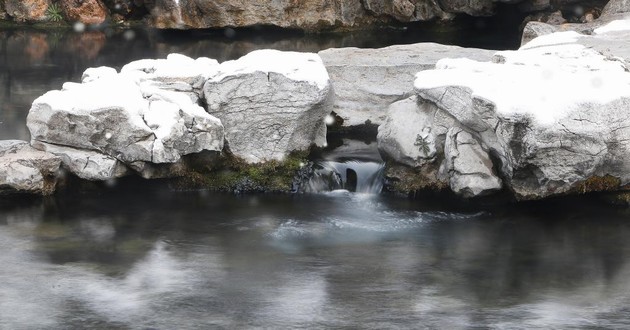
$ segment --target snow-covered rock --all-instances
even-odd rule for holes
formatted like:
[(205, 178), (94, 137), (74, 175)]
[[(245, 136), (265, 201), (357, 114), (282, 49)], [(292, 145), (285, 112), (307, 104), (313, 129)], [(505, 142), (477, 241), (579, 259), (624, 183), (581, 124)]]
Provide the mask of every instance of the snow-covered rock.
[[(612, 54), (604, 55), (596, 50), (582, 45), (585, 39), (602, 37), (581, 35), (575, 32), (567, 31), (536, 38), (517, 51), (497, 52), (492, 63), (463, 59), (445, 59), (438, 62), (436, 69), (419, 72), (414, 85), (419, 99), (433, 104), (452, 115), (463, 128), (480, 143), (481, 150), (487, 151), (487, 161), (491, 161), (490, 153), (494, 156), (498, 171), (518, 198), (531, 199), (566, 193), (578, 189), (583, 191), (618, 188), (630, 184), (630, 104), (630, 74), (626, 62)], [(601, 177), (612, 177), (615, 184), (604, 187), (587, 184)], [(615, 37), (607, 40), (612, 44), (623, 35), (617, 31)], [(450, 148), (445, 148), (445, 158), (449, 158)]]
[[(168, 163), (178, 162), (183, 155), (199, 152), (203, 150), (221, 151), (223, 147), (223, 127), (218, 119), (208, 114), (186, 94), (143, 85), (146, 80), (136, 79), (130, 73), (113, 75), (108, 69), (86, 70), (85, 83), (65, 83), (62, 90), (48, 92), (34, 101), (27, 118), (27, 125), (30, 131), (33, 145), (61, 155), (67, 168), (80, 177), (94, 179), (104, 179), (108, 176), (117, 177), (124, 173), (118, 161), (128, 165), (135, 162)], [(94, 152), (101, 155), (97, 163), (88, 160), (97, 160)], [(71, 152), (67, 148), (76, 149)]]
[(331, 111), (330, 105), (331, 91), (328, 74), (318, 54), (286, 52), (271, 50), (260, 50), (251, 53), (237, 60), (222, 63), (219, 67), (219, 73), (207, 80), (204, 86), (204, 93), (208, 112), (219, 118), (225, 127), (225, 135), (230, 151), (235, 155), (251, 163), (282, 159), (292, 151), (305, 150), (314, 144), (320, 146), (325, 144), (326, 127), (324, 119)]
[(465, 57), (478, 60), (489, 60), (494, 52), (489, 50), (466, 48), (429, 43), (420, 43), (409, 45), (398, 45), (377, 49), (342, 48), (324, 50), (319, 53), (329, 73), (335, 93), (334, 108), (335, 113), (343, 119), (343, 126), (354, 126), (369, 123), (379, 125), (384, 122), (389, 105), (393, 103), (407, 98), (413, 95), (413, 82), (418, 71), (433, 69), (437, 60), (448, 57), (453, 58)]
[(60, 166), (61, 160), (53, 154), (37, 150), (31, 147), (26, 141), (12, 140), (4, 140), (0, 142), (0, 194), (7, 193), (27, 193), (47, 195), (52, 194), (55, 190), (57, 179), (57, 172)]

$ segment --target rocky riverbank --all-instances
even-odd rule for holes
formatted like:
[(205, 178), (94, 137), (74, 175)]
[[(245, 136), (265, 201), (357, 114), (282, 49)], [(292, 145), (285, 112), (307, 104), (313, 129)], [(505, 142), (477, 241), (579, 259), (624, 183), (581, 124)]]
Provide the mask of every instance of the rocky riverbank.
[(221, 63), (209, 58), (194, 59), (174, 53), (165, 59), (143, 60), (129, 63), (119, 71), (106, 67), (86, 69), (80, 83), (66, 83), (61, 90), (48, 92), (34, 101), (27, 120), (32, 142), (4, 141), (0, 158), (5, 165), (0, 176), (2, 192), (53, 193), (57, 181), (65, 173), (89, 181), (107, 181), (130, 175), (152, 178), (173, 178), (180, 188), (205, 188), (233, 191), (302, 191), (300, 184), (313, 175), (308, 152), (326, 146), (327, 125), (342, 132), (368, 126), (378, 128), (377, 145), (386, 162), (386, 189), (399, 193), (450, 191), (464, 198), (505, 194), (521, 201), (588, 192), (628, 190), (630, 179), (630, 121), (630, 86), (629, 59), (630, 19), (623, 11), (623, 0), (609, 3), (606, 16), (586, 25), (555, 26), (530, 23), (526, 29), (536, 34), (518, 50), (499, 52), (427, 43), (374, 49), (341, 48), (314, 53), (255, 51), (239, 59)]
[[(449, 21), (463, 17), (486, 17), (501, 16), (504, 20), (518, 24), (524, 19), (558, 23), (591, 21), (598, 16), (607, 0), (593, 0), (585, 1), (563, 0), (556, 1), (542, 0), (495, 1), (491, 0), (476, 0), (464, 2), (455, 0), (434, 1), (430, 0), (308, 0), (304, 1), (286, 0), (276, 1), (266, 0), (262, 1), (154, 0), (1, 0), (0, 5), (0, 19), (24, 23), (53, 22), (73, 24), (77, 22), (88, 25), (117, 24), (127, 24), (134, 21), (140, 21), (149, 26), (164, 29), (235, 28), (262, 25), (304, 30), (314, 32), (334, 30), (361, 30), (380, 25), (435, 21)], [(519, 21), (513, 22), (516, 17)]]

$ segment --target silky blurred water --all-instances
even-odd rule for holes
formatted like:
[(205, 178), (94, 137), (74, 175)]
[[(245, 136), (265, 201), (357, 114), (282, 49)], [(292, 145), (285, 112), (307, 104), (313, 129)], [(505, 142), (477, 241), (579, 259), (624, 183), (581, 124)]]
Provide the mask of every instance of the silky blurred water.
[(236, 196), (197, 192), (174, 192), (160, 188), (136, 189), (116, 186), (110, 190), (31, 201), (0, 201), (0, 329), (197, 329), (220, 328), (439, 328), (458, 329), (485, 328), (508, 329), (627, 328), (630, 324), (630, 210), (586, 199), (495, 208), (444, 205), (436, 201), (415, 201), (339, 191), (325, 194)]

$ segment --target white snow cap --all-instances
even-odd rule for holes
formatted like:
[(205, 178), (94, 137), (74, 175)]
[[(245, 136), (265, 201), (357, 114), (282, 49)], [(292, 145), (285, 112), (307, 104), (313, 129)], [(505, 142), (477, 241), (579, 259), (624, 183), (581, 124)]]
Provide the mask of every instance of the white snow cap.
[(515, 51), (498, 52), (497, 57), (501, 59), (501, 63), (478, 62), (466, 59), (443, 59), (438, 62), (435, 69), (417, 73), (414, 85), (417, 90), (429, 89), (447, 86), (463, 86), (472, 89), (472, 96), (485, 99), (495, 104), (497, 113), (529, 115), (540, 124), (552, 124), (584, 103), (607, 103), (622, 97), (630, 97), (630, 73), (626, 72), (620, 62), (609, 60), (597, 52), (580, 45), (573, 44)]
[(630, 18), (626, 19), (620, 20), (615, 20), (605, 25), (594, 30), (595, 34), (603, 34), (613, 32), (623, 31), (627, 31), (630, 30)]
[(328, 85), (329, 77), (328, 73), (319, 55), (312, 53), (290, 52), (266, 49), (264, 50), (256, 50), (236, 60), (223, 62), (219, 68), (220, 73), (211, 80), (219, 81), (231, 74), (261, 72), (267, 73), (271, 72), (281, 74), (293, 80), (309, 82), (318, 86), (318, 88), (323, 89)]

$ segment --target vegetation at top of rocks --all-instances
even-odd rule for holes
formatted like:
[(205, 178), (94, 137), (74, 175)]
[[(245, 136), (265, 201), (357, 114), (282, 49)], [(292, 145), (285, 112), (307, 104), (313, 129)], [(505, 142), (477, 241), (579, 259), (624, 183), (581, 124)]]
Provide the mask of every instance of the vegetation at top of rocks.
[(57, 4), (53, 3), (48, 6), (48, 7), (46, 11), (46, 15), (49, 21), (55, 22), (59, 22), (63, 20), (61, 9)]

